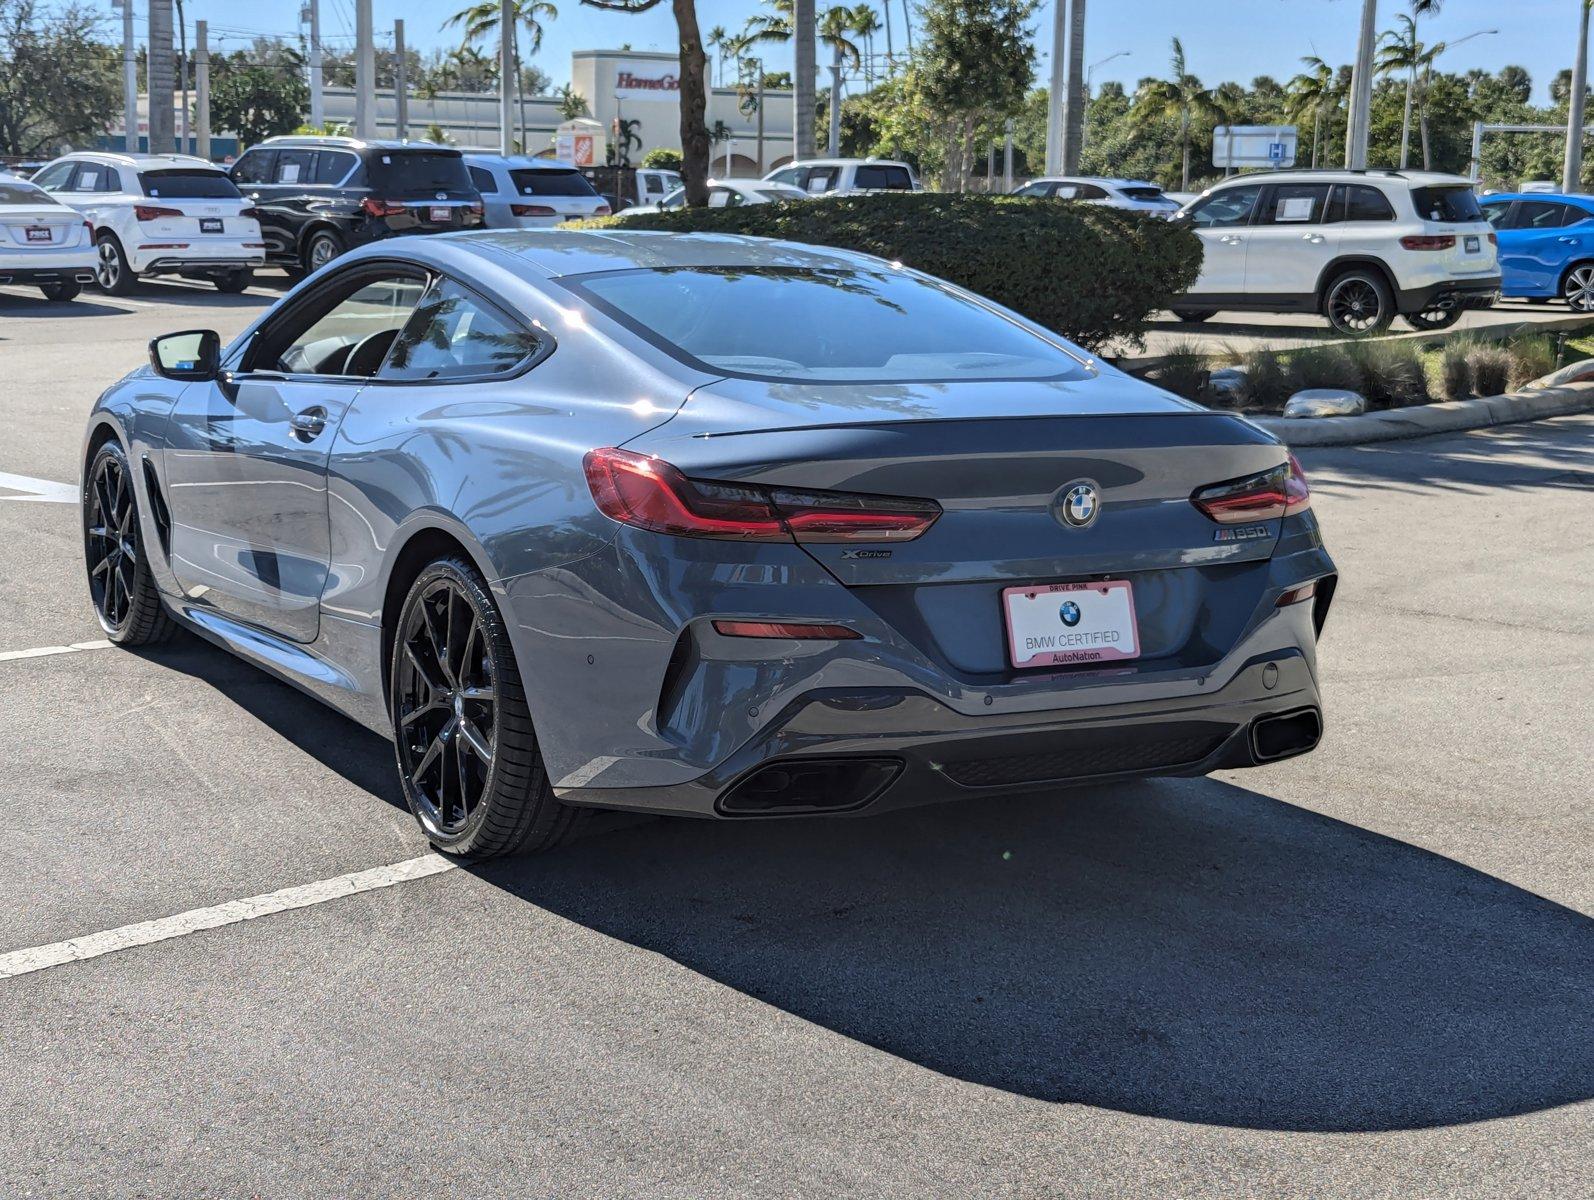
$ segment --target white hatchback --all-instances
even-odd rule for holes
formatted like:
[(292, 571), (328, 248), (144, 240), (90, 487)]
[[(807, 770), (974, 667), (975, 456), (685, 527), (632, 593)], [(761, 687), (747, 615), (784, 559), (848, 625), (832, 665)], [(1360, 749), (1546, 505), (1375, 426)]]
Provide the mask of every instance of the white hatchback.
[(36, 285), (49, 301), (66, 301), (77, 297), (83, 283), (92, 281), (95, 264), (94, 248), (88, 225), (78, 212), (62, 204), (31, 183), (10, 174), (0, 173), (0, 284)]
[(1165, 194), (1158, 185), (1149, 181), (1102, 177), (1075, 177), (1049, 176), (1031, 181), (1011, 193), (1019, 196), (1068, 200), (1165, 217), (1170, 217), (1179, 211), (1179, 202)]
[(252, 280), (253, 270), (265, 263), (265, 247), (255, 211), (222, 168), (192, 156), (76, 152), (50, 162), (31, 181), (82, 214), (92, 224), (96, 255), (95, 281), (107, 293), (122, 295), (131, 290), (139, 277), (164, 275), (209, 279), (222, 292), (241, 292)]

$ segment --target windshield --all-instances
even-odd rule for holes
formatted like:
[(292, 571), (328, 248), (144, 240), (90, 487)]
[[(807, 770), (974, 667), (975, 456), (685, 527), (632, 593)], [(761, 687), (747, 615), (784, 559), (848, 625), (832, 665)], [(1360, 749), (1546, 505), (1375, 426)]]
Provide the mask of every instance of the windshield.
[(220, 171), (174, 169), (144, 172), (139, 176), (143, 191), (146, 196), (172, 199), (199, 198), (239, 198), (241, 194), (232, 180)]
[(396, 194), (435, 191), (471, 192), (473, 188), (465, 163), (458, 152), (434, 151), (408, 151), (404, 152), (383, 152), (371, 158), (369, 168), (372, 188)]
[(40, 189), (27, 184), (6, 182), (0, 184), (0, 205), (18, 205), (64, 207), (56, 200)]
[(516, 191), (522, 195), (591, 197), (597, 195), (591, 185), (578, 169), (543, 168), (510, 170), (509, 174)]
[(1412, 193), (1413, 200), (1418, 216), (1426, 220), (1452, 222), (1477, 222), (1485, 219), (1476, 197), (1469, 186), (1427, 187), (1414, 189)]
[(678, 359), (708, 372), (778, 381), (855, 382), (1084, 378), (1083, 360), (1008, 319), (927, 279), (892, 270), (709, 267), (624, 270), (578, 276), (561, 282)]

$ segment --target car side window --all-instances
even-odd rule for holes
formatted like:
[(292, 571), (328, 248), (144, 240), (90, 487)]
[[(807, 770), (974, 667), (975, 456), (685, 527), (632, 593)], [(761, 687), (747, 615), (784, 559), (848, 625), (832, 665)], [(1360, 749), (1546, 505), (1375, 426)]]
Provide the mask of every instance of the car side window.
[(1190, 210), (1190, 220), (1195, 227), (1200, 228), (1241, 226), (1248, 223), (1262, 190), (1260, 184), (1228, 188), (1212, 194), (1197, 202)]
[(48, 191), (58, 190), (67, 183), (75, 164), (71, 162), (62, 162), (49, 165), (31, 178), (30, 182)]
[(1395, 219), (1394, 209), (1382, 192), (1370, 186), (1358, 184), (1338, 185), (1331, 207), (1330, 220), (1350, 222), (1391, 221)]
[(271, 179), (273, 184), (304, 184), (310, 182), (314, 155), (314, 151), (304, 150), (284, 150), (278, 152)]
[(317, 152), (314, 176), (314, 183), (323, 186), (335, 186), (341, 184), (357, 161), (354, 155), (339, 151), (322, 150)]
[(543, 351), (545, 339), (521, 326), (492, 305), (449, 278), (436, 278), (395, 344), (378, 374), (379, 379), (398, 381), (422, 381), (490, 376), (509, 372)]
[(251, 362), (250, 369), (276, 370), (295, 375), (373, 376), (419, 304), (428, 283), (422, 275), (396, 274), (375, 277), (363, 276), (331, 290), (330, 304), (315, 305), (265, 333), (259, 360)]
[(1565, 221), (1565, 206), (1557, 202), (1537, 201), (1521, 201), (1518, 205), (1517, 213), (1513, 220), (1513, 228), (1536, 230), (1559, 228)]
[(495, 179), (491, 172), (485, 168), (474, 166), (469, 166), (468, 171), (473, 184), (482, 195), (494, 194), (499, 190)]
[(1260, 223), (1275, 225), (1315, 224), (1324, 222), (1330, 191), (1330, 184), (1279, 184), (1272, 188), (1260, 214)]
[(682, 208), (685, 203), (685, 188), (679, 188), (658, 202), (660, 207), (664, 209), (673, 209)]
[(1106, 198), (1106, 190), (1094, 184), (1082, 183), (1076, 186), (1075, 198), (1082, 200), (1096, 200)]
[(105, 168), (96, 163), (79, 163), (68, 190), (74, 193), (91, 193), (100, 191)]
[(794, 168), (788, 168), (774, 173), (770, 178), (770, 182), (779, 183), (796, 186), (801, 186), (799, 179), (800, 171)]
[(1041, 183), (1030, 183), (1017, 190), (1014, 194), (1026, 197), (1044, 197), (1048, 194), (1049, 185)]
[(1565, 208), (1565, 225), (1574, 225), (1590, 218), (1592, 214), (1588, 211), (1569, 203)]
[(254, 149), (245, 153), (231, 169), (236, 184), (263, 184), (268, 183), (275, 155), (274, 151)]
[(1505, 227), (1505, 222), (1510, 211), (1511, 201), (1492, 201), (1480, 205), (1486, 219), (1492, 227), (1498, 228)]
[(723, 187), (710, 188), (708, 207), (713, 208), (721, 208), (734, 206), (740, 203), (742, 197), (731, 189)]
[(834, 167), (812, 168), (808, 171), (804, 189), (811, 194), (819, 194), (834, 190), (837, 184), (838, 170)]

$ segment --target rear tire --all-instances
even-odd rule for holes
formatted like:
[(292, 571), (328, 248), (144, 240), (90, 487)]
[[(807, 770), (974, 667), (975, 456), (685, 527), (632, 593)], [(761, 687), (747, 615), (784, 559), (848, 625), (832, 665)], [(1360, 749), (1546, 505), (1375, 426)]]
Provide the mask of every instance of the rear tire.
[(1459, 321), (1463, 310), (1457, 305), (1449, 308), (1432, 308), (1419, 313), (1405, 314), (1403, 319), (1414, 329), (1420, 331), (1434, 331), (1449, 328)]
[(334, 231), (323, 229), (315, 232), (307, 241), (303, 253), (303, 268), (306, 274), (312, 273), (329, 263), (344, 252), (345, 246), (342, 238)]
[(81, 286), (75, 280), (41, 285), (40, 290), (46, 300), (50, 302), (67, 302), (75, 299), (81, 293)]
[(1349, 337), (1366, 336), (1384, 332), (1395, 317), (1394, 300), (1389, 286), (1381, 274), (1373, 270), (1357, 268), (1345, 272), (1333, 279), (1324, 291), (1323, 314), (1335, 331)]
[(548, 849), (569, 839), (587, 816), (586, 810), (563, 805), (554, 796), (539, 751), (507, 630), (492, 598), (473, 566), (459, 557), (446, 557), (429, 564), (410, 587), (394, 628), (390, 672), (390, 708), (401, 785), (407, 802), (429, 840), (440, 851), (475, 859)]
[(123, 447), (113, 439), (102, 446), (91, 460), (82, 490), (81, 511), (90, 597), (101, 626), (109, 640), (125, 647), (165, 641), (176, 628), (154, 583), (142, 535), (134, 476)]
[(1173, 314), (1180, 322), (1198, 324), (1207, 321), (1216, 314), (1212, 311), (1186, 310), (1173, 309)]
[(224, 294), (237, 294), (242, 292), (254, 282), (254, 271), (246, 268), (228, 272), (227, 274), (214, 277), (213, 283), (217, 291)]
[(137, 278), (129, 264), (122, 246), (114, 234), (101, 233), (96, 241), (98, 258), (95, 270), (95, 280), (100, 289), (108, 295), (123, 296), (130, 294), (136, 286)]

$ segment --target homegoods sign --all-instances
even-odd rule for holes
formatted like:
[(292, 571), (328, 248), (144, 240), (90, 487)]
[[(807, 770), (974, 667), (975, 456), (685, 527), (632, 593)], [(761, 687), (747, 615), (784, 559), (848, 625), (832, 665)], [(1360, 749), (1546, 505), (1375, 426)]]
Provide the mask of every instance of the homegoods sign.
[(664, 61), (622, 62), (615, 65), (614, 95), (621, 100), (651, 99), (672, 102), (678, 100), (680, 87), (678, 63)]

